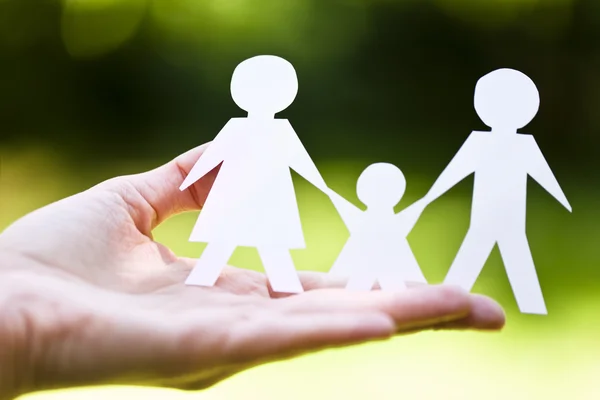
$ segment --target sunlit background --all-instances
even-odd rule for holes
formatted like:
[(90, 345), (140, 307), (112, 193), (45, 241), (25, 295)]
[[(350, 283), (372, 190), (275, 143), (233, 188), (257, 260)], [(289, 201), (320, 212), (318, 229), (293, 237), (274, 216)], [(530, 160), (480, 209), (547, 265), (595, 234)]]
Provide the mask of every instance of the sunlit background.
[[(505, 66), (523, 71), (535, 81), (542, 96), (538, 117), (523, 131), (534, 134), (573, 208), (572, 215), (530, 179), (528, 194), (528, 235), (549, 312), (548, 316), (520, 315), (496, 248), (473, 289), (497, 299), (507, 310), (507, 326), (501, 334), (461, 333), (424, 333), (375, 344), (327, 352), (253, 369), (203, 392), (194, 393), (134, 388), (99, 388), (32, 395), (30, 400), (73, 399), (300, 399), (600, 399), (600, 157), (600, 2), (594, 0), (35, 0), (0, 0), (0, 229), (33, 210), (116, 175), (145, 171), (213, 138), (229, 118), (244, 115), (231, 100), (228, 82), (237, 63), (257, 54), (275, 54), (290, 60), (298, 71), (300, 87), (296, 102), (280, 116), (289, 118), (330, 187), (358, 205), (354, 184), (368, 164), (384, 160), (400, 167), (408, 178), (407, 192), (398, 209), (423, 196), (472, 130), (486, 129), (473, 110), (473, 88), (479, 76)], [(473, 177), (469, 178), (428, 208), (408, 239), (430, 283), (441, 283), (468, 228)], [(326, 196), (294, 175), (308, 248), (293, 254), (299, 269), (327, 271), (349, 234)], [(204, 245), (187, 242), (198, 213), (176, 216), (157, 229), (156, 238), (184, 256), (199, 257)], [(260, 260), (253, 250), (239, 249), (231, 261), (233, 265), (261, 270)]]

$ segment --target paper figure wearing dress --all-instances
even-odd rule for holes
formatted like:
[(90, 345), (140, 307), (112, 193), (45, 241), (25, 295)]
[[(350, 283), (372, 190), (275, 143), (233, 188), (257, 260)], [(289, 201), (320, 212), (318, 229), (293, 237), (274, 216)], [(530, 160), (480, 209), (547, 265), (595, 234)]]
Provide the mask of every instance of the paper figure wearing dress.
[(350, 232), (350, 236), (330, 272), (333, 275), (348, 277), (347, 288), (353, 290), (370, 290), (377, 281), (382, 290), (401, 290), (406, 287), (405, 282), (427, 283), (407, 241), (407, 237), (425, 207), (425, 203), (421, 201), (415, 203), (398, 214), (394, 213), (394, 208), (400, 201), (405, 191), (406, 181), (401, 171), (393, 165), (385, 163), (376, 163), (366, 168), (359, 178), (357, 185), (358, 198), (368, 207), (363, 211), (331, 190), (328, 192), (336, 208)]
[(293, 102), (298, 90), (297, 78), (293, 66), (285, 60), (274, 56), (258, 56), (242, 62), (234, 72), (231, 85), (232, 96), (237, 105), (248, 112), (247, 118), (232, 118), (213, 141), (192, 169), (180, 189), (184, 190), (222, 163), (220, 170), (191, 235), (190, 241), (209, 243), (186, 283), (190, 285), (212, 286), (237, 246), (257, 247), (273, 291), (297, 293), (303, 290), (295, 269), (289, 250), (305, 248), (305, 243), (290, 168), (324, 192), (328, 187), (287, 119), (275, 119), (275, 114), (285, 109)]
[(522, 313), (547, 314), (546, 308), (526, 235), (526, 189), (528, 175), (532, 177), (566, 208), (571, 212), (571, 207), (532, 135), (516, 133), (534, 118), (539, 108), (539, 94), (533, 81), (519, 71), (508, 69), (501, 69), (490, 73), (479, 80), (475, 92), (475, 109), (484, 123), (493, 129), (489, 132), (473, 132), (424, 198), (429, 204), (470, 174), (474, 173), (474, 191), (470, 227), (445, 280), (447, 284), (458, 285), (470, 291), (494, 246), (498, 245), (518, 305)]

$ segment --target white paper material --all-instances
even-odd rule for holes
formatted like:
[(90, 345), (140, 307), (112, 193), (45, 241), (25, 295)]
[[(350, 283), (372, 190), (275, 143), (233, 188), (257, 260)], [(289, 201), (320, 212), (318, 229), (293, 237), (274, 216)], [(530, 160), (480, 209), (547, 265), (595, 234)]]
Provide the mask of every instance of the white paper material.
[(298, 83), (295, 70), (289, 62), (276, 56), (257, 56), (243, 62), (234, 70), (231, 86), (232, 97), (238, 106), (248, 112), (248, 118), (232, 118), (208, 147), (179, 188), (184, 191), (221, 163), (221, 167), (189, 240), (208, 243), (207, 247), (187, 281), (188, 285), (210, 286), (215, 283), (222, 269), (237, 246), (257, 247), (272, 288), (275, 292), (298, 293), (303, 291), (288, 250), (306, 248), (290, 168), (321, 190), (326, 192), (327, 186), (288, 120), (274, 118), (275, 114), (287, 108), (294, 100), (298, 90)]
[(403, 196), (406, 186), (405, 178), (401, 171), (393, 165), (385, 163), (375, 163), (366, 168), (359, 178), (357, 185), (357, 193), (360, 200), (367, 206), (367, 210), (363, 211), (346, 200), (332, 190), (327, 191), (351, 235), (331, 269), (330, 274), (348, 278), (347, 288), (351, 290), (370, 290), (377, 281), (382, 290), (401, 290), (406, 287), (405, 282), (427, 283), (406, 238), (414, 226), (426, 204), (423, 200), (416, 203), (396, 215), (393, 210)]
[(533, 81), (521, 72), (509, 69), (501, 69), (492, 72), (479, 80), (475, 92), (475, 109), (485, 124), (492, 128), (490, 132), (473, 132), (435, 183), (424, 199), (429, 204), (473, 172), (475, 178), (470, 227), (445, 280), (446, 284), (458, 285), (470, 291), (496, 243), (501, 253), (512, 289), (521, 312), (535, 314), (548, 314), (526, 236), (526, 188), (528, 174), (532, 177), (566, 208), (571, 212), (571, 207), (533, 137), (526, 134), (518, 134), (517, 130), (527, 125), (536, 115), (540, 105), (539, 93)]

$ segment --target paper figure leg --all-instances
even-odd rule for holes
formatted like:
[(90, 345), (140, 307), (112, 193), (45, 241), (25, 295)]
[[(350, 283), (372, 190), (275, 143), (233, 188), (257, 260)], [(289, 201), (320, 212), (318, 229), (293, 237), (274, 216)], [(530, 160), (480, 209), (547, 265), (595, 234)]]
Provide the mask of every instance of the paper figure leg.
[(547, 311), (534, 263), (525, 233), (506, 238), (498, 241), (499, 249), (503, 259), (507, 273), (508, 278), (513, 290), (519, 308), (522, 313), (547, 315)]
[(486, 262), (496, 242), (492, 235), (487, 234), (481, 230), (470, 228), (445, 279), (444, 284), (459, 286), (468, 291), (471, 290)]
[(370, 291), (373, 287), (377, 280), (378, 271), (377, 270), (376, 261), (365, 262), (362, 257), (357, 257), (354, 261), (354, 266), (352, 270), (345, 289), (356, 291)]
[(407, 241), (403, 247), (402, 251), (402, 255), (401, 266), (403, 270), (404, 280), (406, 282), (419, 283), (426, 284), (428, 283)]
[(352, 252), (353, 243), (351, 241), (347, 241), (342, 250), (338, 256), (329, 272), (333, 276), (346, 278), (352, 275), (353, 268), (355, 268), (354, 261), (355, 261)]
[(264, 268), (270, 284), (273, 291), (283, 293), (300, 293), (304, 291), (295, 268), (290, 252), (286, 249), (262, 247), (257, 249), (263, 263)]
[(390, 291), (400, 291), (406, 289), (406, 285), (404, 281), (404, 275), (402, 269), (400, 265), (390, 264), (380, 266), (380, 271), (378, 275), (378, 280), (381, 290)]
[(229, 260), (234, 251), (236, 246), (226, 245), (218, 243), (211, 243), (213, 244), (208, 244), (194, 268), (186, 280), (186, 285), (207, 286), (213, 286), (219, 277), (221, 272)]

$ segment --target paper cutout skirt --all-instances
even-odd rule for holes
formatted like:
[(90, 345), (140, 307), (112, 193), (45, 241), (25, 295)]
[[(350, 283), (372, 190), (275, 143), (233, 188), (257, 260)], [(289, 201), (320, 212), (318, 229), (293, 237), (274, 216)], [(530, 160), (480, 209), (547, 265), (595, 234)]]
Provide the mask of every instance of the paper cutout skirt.
[(252, 168), (241, 168), (235, 163), (224, 162), (190, 237), (191, 242), (220, 243), (234, 246), (255, 247), (271, 247), (289, 249), (303, 249), (305, 245), (293, 183), (289, 168), (275, 169), (267, 174), (262, 171), (257, 171)]

